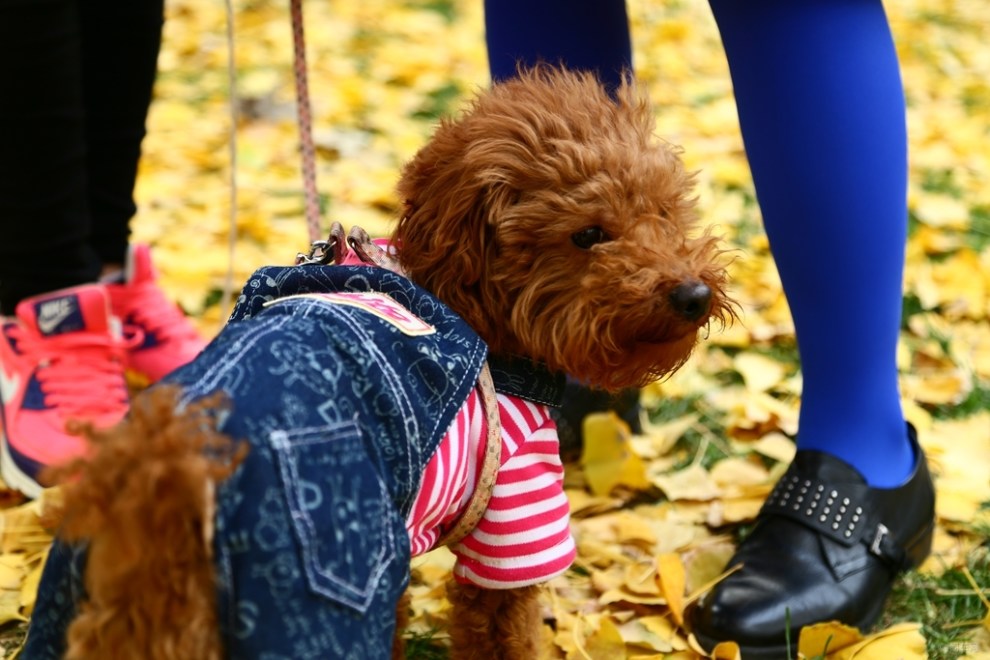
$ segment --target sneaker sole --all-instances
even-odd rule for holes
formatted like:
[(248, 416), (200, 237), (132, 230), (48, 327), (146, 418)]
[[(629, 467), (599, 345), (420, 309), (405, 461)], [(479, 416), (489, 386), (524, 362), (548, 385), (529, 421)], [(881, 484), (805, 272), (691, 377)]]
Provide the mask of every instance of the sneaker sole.
[(45, 489), (40, 484), (18, 466), (11, 452), (5, 433), (0, 429), (0, 476), (8, 487), (18, 490), (30, 499), (37, 499)]

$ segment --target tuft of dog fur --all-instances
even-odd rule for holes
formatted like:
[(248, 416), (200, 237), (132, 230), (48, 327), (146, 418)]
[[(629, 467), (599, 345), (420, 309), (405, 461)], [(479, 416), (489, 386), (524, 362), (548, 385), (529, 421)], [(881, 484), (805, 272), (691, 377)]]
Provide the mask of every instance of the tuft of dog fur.
[[(702, 328), (713, 318), (724, 322), (734, 314), (724, 291), (725, 272), (714, 235), (697, 230), (691, 176), (683, 167), (677, 150), (653, 136), (653, 112), (628, 81), (612, 99), (592, 75), (539, 67), (480, 95), (461, 117), (443, 121), (431, 140), (404, 169), (397, 189), (406, 206), (393, 237), (404, 272), (460, 314), (488, 344), (492, 353), (528, 357), (600, 388), (615, 389), (639, 385), (673, 371), (687, 359)], [(216, 618), (215, 581), (209, 539), (213, 503), (211, 485), (233, 472), (243, 451), (214, 429), (213, 408), (223, 403), (215, 399), (177, 409), (178, 393), (159, 386), (135, 399), (129, 418), (109, 432), (88, 431), (94, 446), (93, 456), (70, 466), (62, 540), (90, 543), (85, 582), (89, 597), (70, 629), (68, 659), (145, 658), (151, 660), (212, 660), (222, 656)], [(494, 592), (456, 583), (450, 585), (452, 658), (534, 658), (539, 633), (538, 586)], [(709, 312), (693, 320), (671, 308), (670, 292), (683, 283), (706, 285), (712, 292)]]
[(451, 605), (451, 625), (447, 628), (451, 639), (452, 657), (465, 659), (532, 660), (540, 657), (539, 646), (541, 627), (539, 597), (540, 587), (532, 586), (503, 590), (491, 590), (463, 584), (450, 580), (447, 584), (447, 597)]
[(217, 660), (223, 657), (216, 619), (216, 587), (212, 559), (213, 485), (231, 474), (247, 451), (246, 445), (238, 445), (216, 430), (214, 415), (223, 404), (220, 395), (209, 396), (176, 414), (180, 393), (174, 388), (160, 387), (135, 400), (126, 419), (110, 430), (100, 431), (84, 425), (77, 428), (93, 445), (92, 457), (74, 462), (54, 472), (50, 478), (65, 482), (60, 539), (69, 542), (89, 542), (84, 584), (87, 596), (68, 631), (67, 660), (105, 658), (143, 658), (149, 660), (175, 660), (182, 658)]
[[(479, 96), (460, 118), (444, 120), (428, 143), (405, 168), (398, 189), (406, 208), (393, 237), (405, 273), (457, 311), (488, 344), (492, 353), (525, 356), (607, 390), (642, 385), (675, 370), (687, 359), (697, 339), (699, 324), (673, 312), (667, 296), (684, 282), (702, 282), (713, 291), (710, 317), (725, 322), (734, 315), (724, 292), (726, 277), (715, 235), (705, 231), (692, 235), (697, 220), (691, 191), (693, 176), (685, 171), (677, 149), (655, 137), (653, 111), (628, 80), (612, 99), (593, 75), (543, 67), (527, 71)], [(587, 249), (577, 248), (570, 236), (590, 228), (601, 228), (607, 239)]]

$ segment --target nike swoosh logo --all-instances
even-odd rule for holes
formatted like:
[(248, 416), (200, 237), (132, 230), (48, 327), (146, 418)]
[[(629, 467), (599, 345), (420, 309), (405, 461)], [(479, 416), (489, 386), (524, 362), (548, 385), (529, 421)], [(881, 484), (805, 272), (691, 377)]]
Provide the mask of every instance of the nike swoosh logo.
[(42, 316), (37, 319), (37, 323), (40, 330), (46, 335), (51, 333), (54, 329), (72, 313), (72, 308), (61, 308), (53, 316)]
[(5, 403), (13, 401), (20, 386), (20, 378), (15, 374), (9, 377), (4, 370), (0, 368), (0, 400)]

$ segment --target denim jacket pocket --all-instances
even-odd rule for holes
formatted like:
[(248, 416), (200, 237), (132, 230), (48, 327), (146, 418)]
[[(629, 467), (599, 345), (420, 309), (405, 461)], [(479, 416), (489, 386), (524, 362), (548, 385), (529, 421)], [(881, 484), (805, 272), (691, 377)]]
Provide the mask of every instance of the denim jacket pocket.
[(372, 602), (376, 588), (389, 565), (397, 558), (394, 518), (398, 514), (383, 481), (362, 442), (360, 429), (354, 421), (316, 428), (272, 432), (269, 436), (283, 488), (308, 587), (315, 593), (364, 613)]

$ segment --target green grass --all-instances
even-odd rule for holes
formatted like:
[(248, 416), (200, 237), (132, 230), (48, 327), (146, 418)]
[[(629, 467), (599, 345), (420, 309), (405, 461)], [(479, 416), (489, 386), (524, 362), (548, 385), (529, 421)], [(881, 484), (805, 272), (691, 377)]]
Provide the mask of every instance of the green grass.
[(687, 430), (672, 450), (681, 458), (672, 470), (680, 470), (699, 459), (698, 455), (701, 451), (700, 462), (705, 469), (710, 469), (716, 462), (730, 456), (727, 445), (721, 439), (726, 437), (721, 413), (707, 404), (699, 394), (691, 397), (665, 399), (662, 406), (649, 412), (651, 421), (655, 423), (661, 423), (679, 418), (689, 414), (699, 415), (699, 422), (692, 428)]
[(419, 7), (436, 12), (445, 18), (447, 22), (452, 24), (458, 17), (458, 13), (457, 8), (452, 0), (420, 0), (415, 2), (411, 2), (410, 6), (415, 7)]
[(982, 411), (990, 410), (990, 383), (984, 382), (978, 382), (963, 401), (955, 404), (934, 406), (931, 409), (932, 415), (937, 419), (961, 419)]
[(406, 649), (406, 658), (413, 660), (445, 660), (449, 657), (449, 652), (447, 648), (443, 643), (436, 639), (437, 630), (432, 630), (424, 633), (409, 633), (405, 635)]
[[(922, 624), (930, 660), (954, 660), (974, 650), (968, 639), (976, 624), (988, 614), (985, 607), (962, 570), (954, 568), (937, 577), (913, 573), (908, 574), (898, 581), (894, 588), (881, 626), (885, 627), (901, 621), (916, 621)], [(967, 562), (967, 567), (976, 583), (985, 587), (990, 584), (990, 550), (985, 545), (972, 553)], [(974, 621), (974, 625), (959, 624)]]
[(970, 209), (970, 224), (968, 229), (965, 234), (965, 241), (967, 245), (975, 251), (980, 252), (990, 245), (990, 207), (984, 206), (977, 206)]
[(926, 169), (921, 174), (920, 187), (925, 191), (947, 195), (956, 198), (960, 198), (963, 194), (963, 190), (955, 180), (955, 174), (953, 169), (947, 168), (941, 169)]
[(463, 91), (457, 86), (451, 83), (442, 86), (430, 92), (422, 106), (412, 116), (418, 119), (433, 120), (453, 113), (463, 96)]
[(902, 300), (902, 322), (901, 327), (902, 331), (909, 331), (908, 322), (911, 317), (926, 311), (919, 297), (912, 293), (907, 293)]

